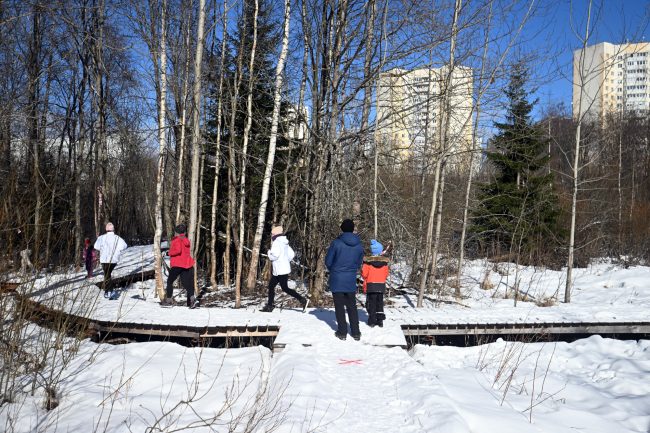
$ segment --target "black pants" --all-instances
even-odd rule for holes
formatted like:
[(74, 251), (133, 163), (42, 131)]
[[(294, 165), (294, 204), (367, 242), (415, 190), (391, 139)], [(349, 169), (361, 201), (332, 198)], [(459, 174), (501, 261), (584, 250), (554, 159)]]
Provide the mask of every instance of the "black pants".
[(102, 269), (103, 269), (104, 277), (102, 285), (103, 291), (107, 292), (112, 290), (113, 286), (111, 279), (111, 273), (115, 268), (117, 264), (115, 263), (101, 263)]
[(187, 294), (187, 305), (189, 306), (191, 303), (191, 299), (194, 295), (194, 276), (193, 267), (191, 268), (172, 267), (169, 271), (169, 275), (167, 280), (166, 291), (166, 298), (172, 299), (173, 293), (173, 284), (180, 275), (180, 280), (182, 287), (186, 290)]
[(347, 335), (346, 309), (350, 324), (350, 335), (355, 336), (360, 335), (359, 327), (358, 312), (356, 306), (356, 293), (352, 292), (345, 292), (343, 293), (340, 292), (336, 293), (332, 293), (335, 307), (335, 314), (337, 322), (337, 333), (341, 335)]
[(383, 310), (384, 304), (384, 294), (381, 292), (374, 293), (367, 293), (367, 301), (368, 323), (369, 326), (379, 325), (383, 324), (384, 316)]
[(288, 287), (288, 275), (277, 275), (279, 276), (272, 275), (269, 281), (268, 290), (268, 300), (267, 305), (274, 306), (275, 288), (279, 282), (282, 291), (283, 291), (301, 302), (301, 305), (304, 301), (304, 298), (298, 293), (294, 290)]

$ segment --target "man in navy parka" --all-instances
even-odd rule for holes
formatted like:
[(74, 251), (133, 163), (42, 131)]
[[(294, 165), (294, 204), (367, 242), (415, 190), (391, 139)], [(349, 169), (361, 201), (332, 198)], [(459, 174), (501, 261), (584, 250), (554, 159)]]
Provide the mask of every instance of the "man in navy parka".
[(364, 252), (361, 240), (358, 235), (354, 233), (354, 221), (347, 219), (342, 222), (340, 228), (342, 233), (338, 238), (334, 239), (328, 249), (325, 262), (330, 273), (329, 278), (329, 287), (333, 296), (338, 329), (335, 334), (338, 338), (344, 340), (347, 335), (347, 324), (345, 315), (346, 309), (350, 324), (350, 334), (356, 340), (360, 339), (358, 312), (356, 306), (356, 294), (357, 288), (356, 281), (357, 273), (362, 266)]

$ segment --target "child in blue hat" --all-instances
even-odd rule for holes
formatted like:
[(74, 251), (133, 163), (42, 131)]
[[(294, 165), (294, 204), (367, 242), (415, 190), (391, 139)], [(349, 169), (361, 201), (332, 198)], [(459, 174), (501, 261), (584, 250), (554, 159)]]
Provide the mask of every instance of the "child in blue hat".
[(367, 298), (368, 325), (372, 327), (376, 326), (383, 327), (383, 322), (385, 318), (383, 307), (384, 307), (384, 295), (386, 287), (386, 281), (389, 274), (389, 262), (388, 258), (383, 256), (384, 248), (382, 244), (373, 238), (370, 244), (371, 256), (364, 257), (362, 269), (361, 273), (364, 280), (364, 292)]

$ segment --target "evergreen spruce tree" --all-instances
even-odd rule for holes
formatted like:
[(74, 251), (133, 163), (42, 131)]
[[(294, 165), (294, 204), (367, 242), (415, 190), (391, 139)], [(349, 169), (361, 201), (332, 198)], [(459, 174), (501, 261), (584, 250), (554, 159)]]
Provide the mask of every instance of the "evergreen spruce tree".
[[(219, 70), (221, 40), (216, 40), (211, 51), (206, 54), (209, 66), (207, 78), (208, 96), (208, 110), (206, 114), (208, 143), (212, 146), (216, 141), (216, 112), (217, 98), (224, 98), (222, 115), (221, 158), (219, 183), (220, 184), (217, 231), (225, 231), (227, 190), (227, 158), (226, 149), (232, 133), (238, 150), (243, 140), (246, 115), (246, 102), (249, 80), (254, 79), (252, 123), (249, 142), (248, 156), (247, 201), (245, 219), (252, 222), (256, 219), (270, 133), (270, 124), (273, 108), (273, 95), (278, 46), (280, 41), (281, 15), (274, 9), (275, 3), (270, 0), (258, 0), (257, 35), (256, 51), (253, 75), (249, 69), (251, 50), (253, 39), (254, 0), (244, 0), (241, 4), (241, 10), (232, 34), (220, 35), (227, 38), (224, 71)], [(234, 130), (230, 131), (231, 96), (234, 92), (236, 62), (241, 48), (243, 57), (242, 64), (243, 68)], [(207, 191), (211, 191), (214, 174), (211, 170), (206, 170), (204, 182)], [(283, 103), (281, 111), (281, 120), (280, 131), (285, 131), (287, 127), (285, 121), (287, 106)], [(273, 181), (276, 190), (283, 190), (283, 176), (274, 176)], [(278, 134), (278, 147), (287, 146), (288, 142), (284, 134)], [(284, 170), (285, 162), (278, 156), (275, 166), (276, 171)], [(224, 87), (221, 94), (217, 93), (220, 73), (224, 75)], [(217, 152), (213, 147), (207, 150), (212, 156)], [(273, 210), (273, 202), (267, 208), (270, 214)], [(245, 41), (242, 47), (240, 43), (242, 36)], [(206, 214), (203, 219), (209, 219), (210, 215)]]
[(495, 170), (492, 181), (479, 185), (479, 204), (474, 212), (472, 230), (485, 248), (489, 248), (495, 253), (513, 252), (518, 254), (520, 261), (534, 261), (557, 245), (558, 231), (557, 219), (559, 214), (557, 200), (552, 187), (552, 174), (546, 169), (550, 158), (546, 150), (548, 144), (538, 127), (532, 123), (530, 115), (534, 104), (528, 101), (525, 87), (528, 77), (528, 71), (524, 63), (518, 62), (513, 67), (508, 87), (505, 91), (508, 101), (506, 121), (502, 123), (495, 122), (498, 133), (490, 142), (485, 157)]

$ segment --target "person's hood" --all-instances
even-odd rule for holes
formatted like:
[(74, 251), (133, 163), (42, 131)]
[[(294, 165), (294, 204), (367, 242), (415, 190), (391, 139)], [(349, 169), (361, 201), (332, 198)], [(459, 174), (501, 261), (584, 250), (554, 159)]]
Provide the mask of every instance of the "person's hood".
[(190, 243), (189, 239), (185, 236), (184, 235), (180, 235), (175, 237), (175, 239), (177, 239), (181, 241), (183, 246), (188, 247), (190, 247)]
[(358, 235), (355, 234), (350, 232), (343, 232), (339, 237), (339, 239), (343, 241), (347, 246), (353, 247), (358, 245), (362, 242)]
[(363, 260), (365, 264), (366, 263), (376, 268), (385, 267), (383, 266), (388, 266), (389, 260), (387, 257), (381, 256), (365, 256)]
[(276, 237), (274, 241), (272, 242), (278, 242), (281, 244), (283, 244), (287, 245), (289, 242), (286, 236), (285, 235), (281, 235), (277, 237)]

